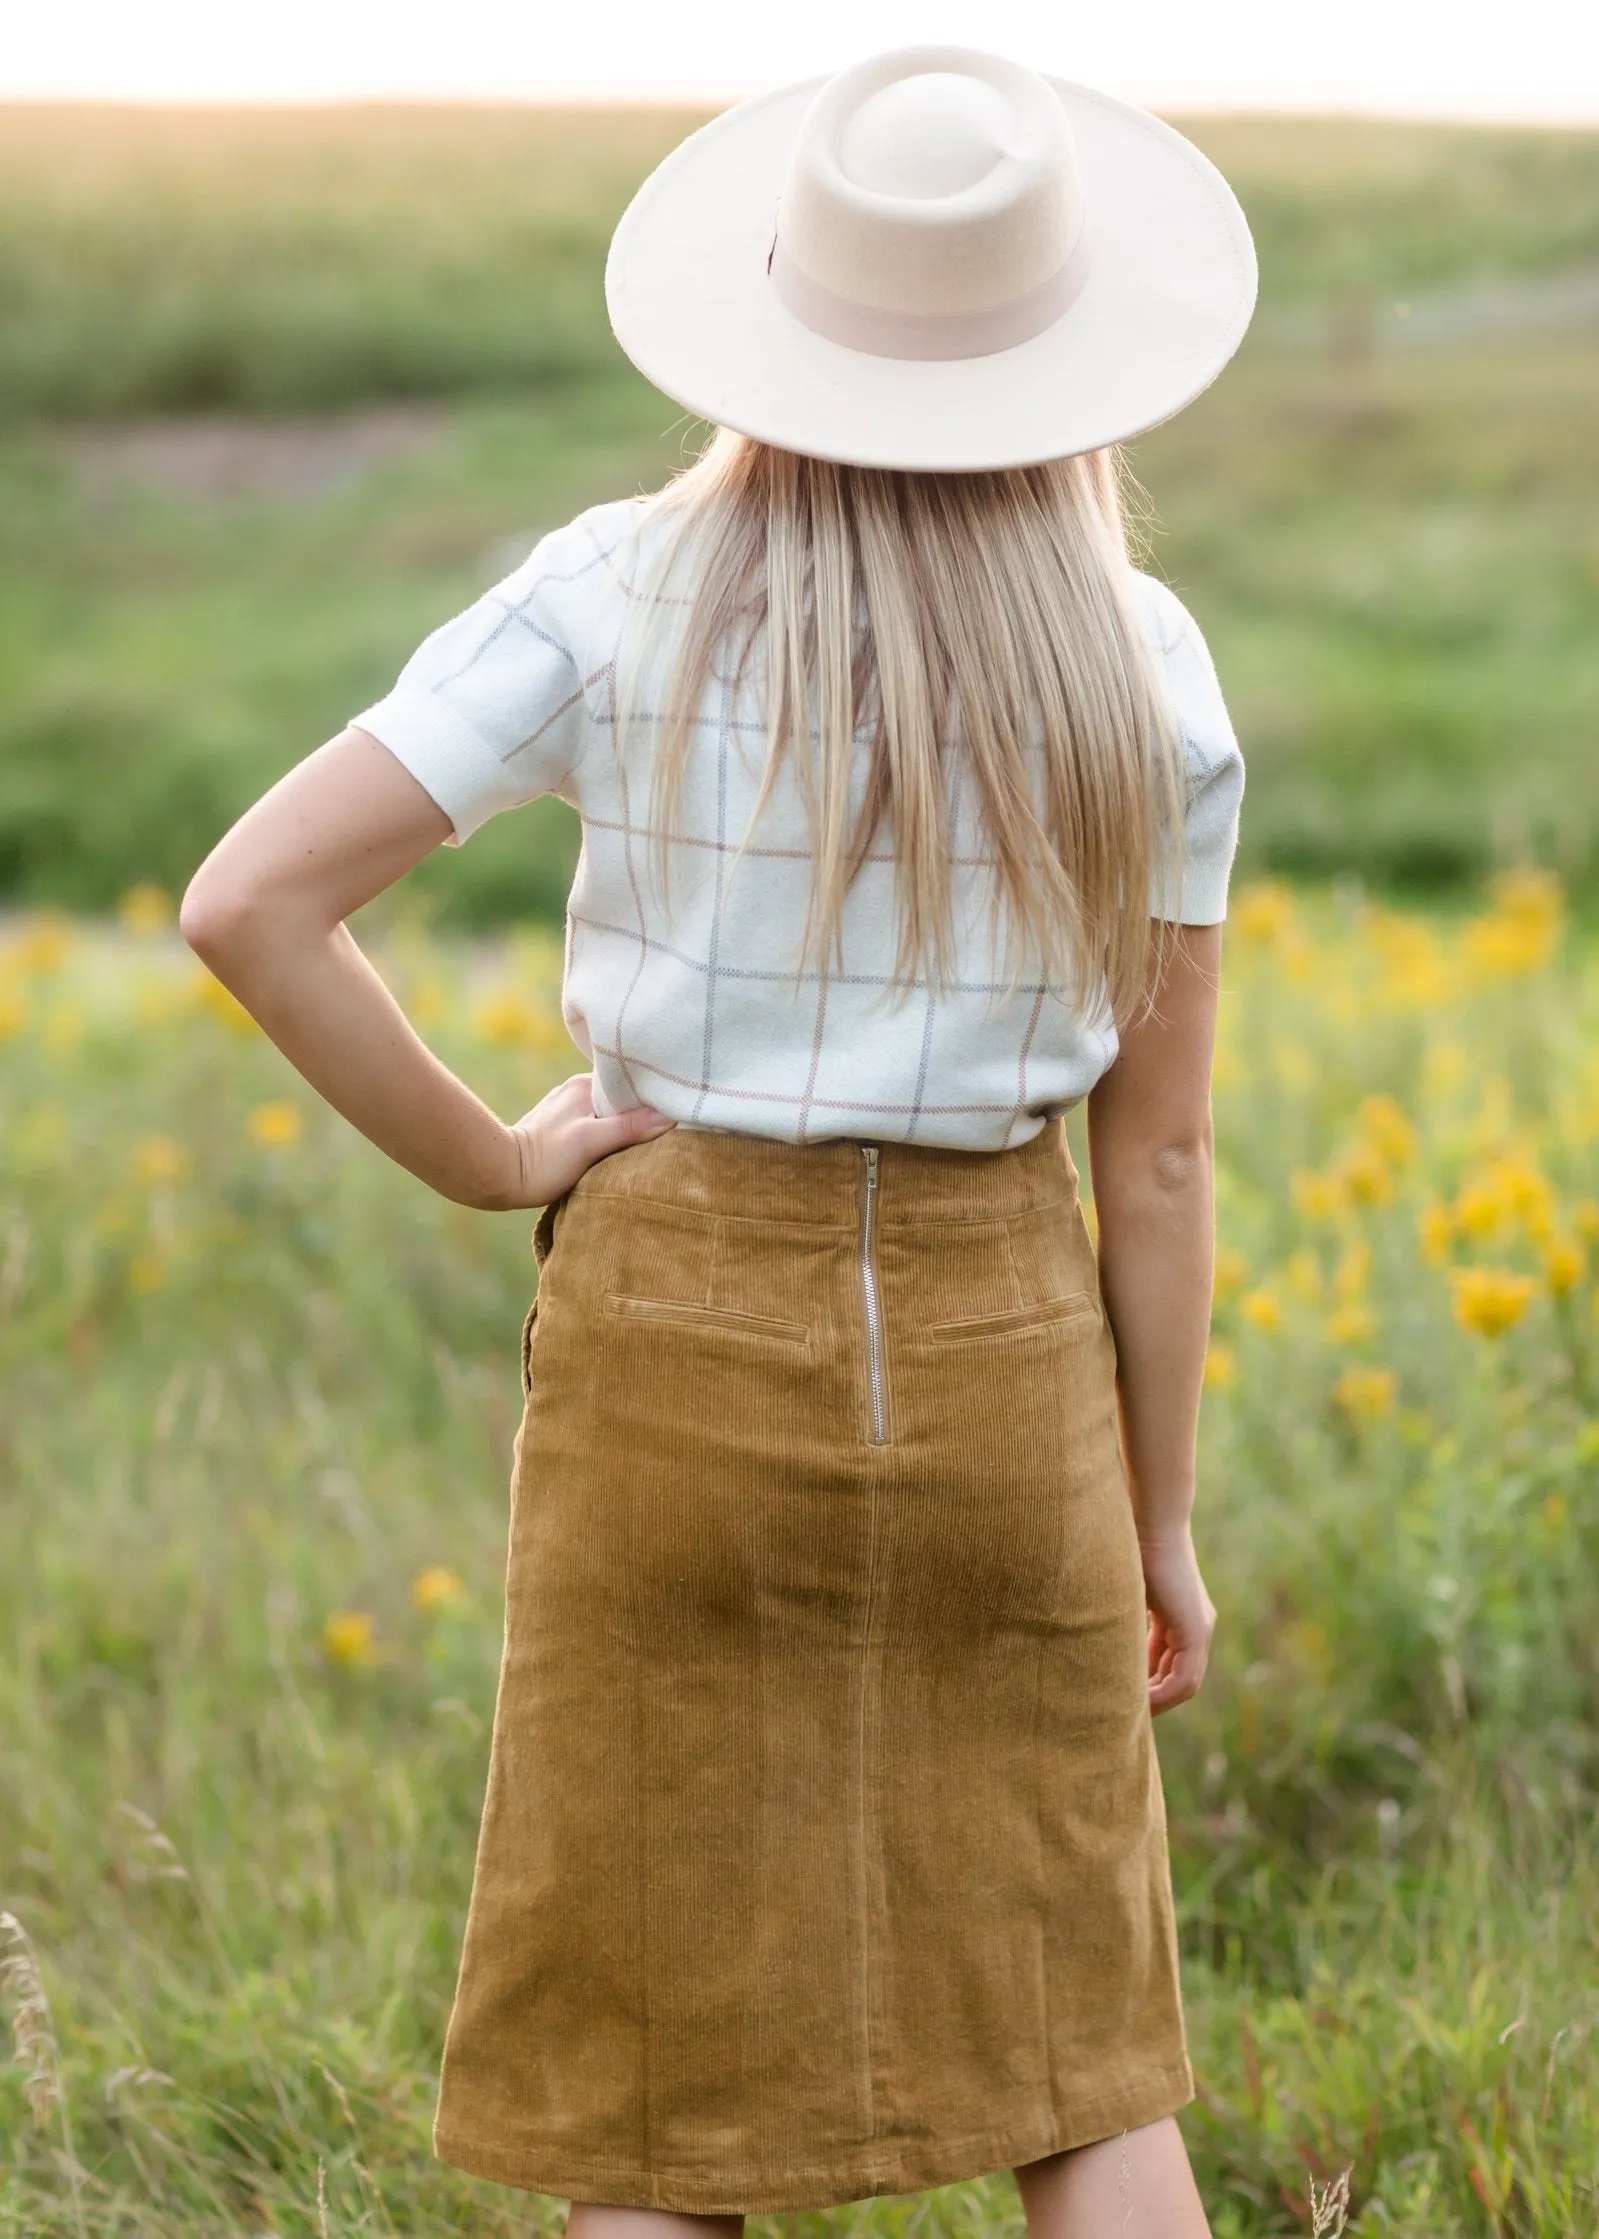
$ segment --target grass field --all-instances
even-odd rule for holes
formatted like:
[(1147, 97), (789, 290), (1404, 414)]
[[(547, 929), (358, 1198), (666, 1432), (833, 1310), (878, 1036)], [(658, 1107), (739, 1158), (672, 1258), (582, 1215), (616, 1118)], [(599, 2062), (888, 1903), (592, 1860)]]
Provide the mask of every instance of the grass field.
[[(180, 886), (228, 821), (387, 684), (415, 642), (582, 504), (661, 482), (702, 431), (632, 374), (607, 334), (600, 281), (609, 226), (643, 171), (694, 120), (686, 115), (417, 111), (144, 115), (45, 109), (0, 112), (0, 900), (104, 909), (139, 878)], [(1250, 769), (1239, 869), (1324, 880), (1350, 875), (1396, 900), (1465, 894), (1491, 870), (1525, 860), (1554, 867), (1583, 916), (1599, 902), (1599, 420), (1599, 133), (1202, 118), (1191, 127), (1236, 181), (1262, 250), (1261, 310), (1237, 361), (1197, 405), (1131, 447), (1157, 512), (1150, 563), (1188, 598), (1212, 640)], [(459, 927), (558, 915), (577, 838), (566, 810), (539, 803), (420, 873), (409, 891)]]
[[(25, 1926), (52, 2012), (34, 2026), (36, 2120), (20, 2067), (0, 2081), (0, 2232), (21, 2238), (546, 2230), (559, 2207), (452, 2176), (430, 2160), (426, 2133), (486, 1763), (530, 1221), (471, 1214), (423, 1191), (314, 1100), (171, 932), (170, 899), (145, 889), (112, 927), (20, 919), (0, 956), (7, 1083), (0, 1179), (1, 1530), (0, 1903)], [(1182, 2117), (1220, 2239), (1312, 2231), (1312, 2191), (1351, 2171), (1353, 2231), (1417, 2238), (1593, 2239), (1599, 2231), (1599, 1868), (1590, 1839), (1599, 1765), (1598, 959), (1549, 880), (1507, 881), (1453, 923), (1246, 883), (1234, 900), (1217, 1066), (1219, 1264), (1196, 1532), (1221, 1621), (1207, 1689), (1160, 1724), (1199, 2099)], [(373, 944), (382, 971), (443, 1056), (504, 1112), (574, 1065), (557, 1015), (558, 943), (536, 930), (468, 947), (404, 926)], [(1015, 2231), (1015, 2190), (1000, 2177), (819, 2218), (763, 2219), (769, 2233)]]
[[(702, 432), (625, 368), (606, 336), (598, 277), (608, 228), (640, 175), (694, 118), (450, 111), (218, 117), (11, 109), (0, 113), (0, 925), (0, 2009), (20, 2058), (0, 2071), (0, 2239), (289, 2239), (558, 2233), (560, 2205), (460, 2179), (431, 2160), (427, 2135), (487, 1758), (531, 1218), (474, 1215), (426, 1193), (318, 1103), (175, 935), (173, 900), (232, 817), (388, 683), (417, 640), (587, 502), (659, 483)], [(1207, 118), (1191, 127), (1237, 182), (1263, 252), (1258, 326), (1220, 384), (1132, 453), (1155, 507), (1150, 559), (1201, 617), (1234, 709), (1249, 771), (1216, 1062), (1219, 1271), (1195, 1528), (1221, 1623), (1207, 1689), (1161, 1725), (1198, 2100), (1182, 2117), (1218, 2239), (1332, 2238), (1342, 2173), (1360, 2239), (1599, 2239), (1599, 1159), (1599, 135)], [(578, 1065), (558, 1016), (559, 922), (577, 831), (561, 804), (535, 803), (424, 865), (355, 925), (432, 1046), (508, 1117)], [(823, 2216), (759, 2219), (751, 2239), (1020, 2238), (1015, 2188), (999, 2177)]]

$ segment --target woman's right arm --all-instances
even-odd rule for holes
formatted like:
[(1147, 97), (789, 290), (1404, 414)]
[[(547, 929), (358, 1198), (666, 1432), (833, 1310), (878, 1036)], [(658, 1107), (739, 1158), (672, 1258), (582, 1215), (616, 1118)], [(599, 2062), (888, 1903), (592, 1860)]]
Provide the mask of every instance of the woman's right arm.
[(1150, 1645), (1151, 1709), (1157, 1713), (1193, 1696), (1203, 1680), (1216, 1614), (1199, 1573), (1192, 1537), (1198, 1422), (1214, 1280), (1214, 1210), (1211, 1081), (1223, 925), (1181, 925), (1155, 1007), (1119, 1037), (1118, 1056), (1088, 1097), (1087, 1123), (1101, 1290), (1115, 1342), (1122, 1443), (1153, 1624)]

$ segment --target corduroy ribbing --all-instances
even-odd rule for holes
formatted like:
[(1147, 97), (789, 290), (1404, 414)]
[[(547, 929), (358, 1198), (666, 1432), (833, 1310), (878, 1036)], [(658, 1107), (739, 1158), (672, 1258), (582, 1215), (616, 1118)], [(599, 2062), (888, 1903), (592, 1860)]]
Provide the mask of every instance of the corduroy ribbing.
[[(795, 1145), (686, 1126), (603, 1160), (539, 1219), (540, 1290), (524, 1329), (524, 1414), (516, 1443), (503, 1662), (477, 1867), (434, 2136), (443, 2160), (501, 2182), (578, 2199), (706, 2213), (800, 2210), (961, 2181), (1155, 2120), (1190, 2101), (1162, 1792), (1148, 1705), (1142, 1577), (1114, 1407), (1115, 1355), (1064, 1129), (1058, 1121), (1015, 1149), (986, 1155), (893, 1143), (877, 1146), (873, 1228), (864, 1221), (872, 1164), (856, 1141)], [(871, 1404), (874, 1298), (886, 1407)]]

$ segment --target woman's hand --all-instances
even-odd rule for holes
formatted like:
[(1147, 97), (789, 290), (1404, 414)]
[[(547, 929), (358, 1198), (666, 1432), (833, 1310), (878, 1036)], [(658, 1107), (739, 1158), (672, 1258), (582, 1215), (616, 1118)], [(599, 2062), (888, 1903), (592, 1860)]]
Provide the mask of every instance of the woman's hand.
[(1193, 1697), (1203, 1682), (1217, 1614), (1200, 1574), (1191, 1537), (1187, 1533), (1140, 1545), (1147, 1601), (1151, 1622), (1148, 1647), (1149, 1699), (1152, 1714), (1157, 1715)]
[(508, 1130), (510, 1176), (507, 1195), (494, 1206), (500, 1210), (541, 1208), (566, 1192), (592, 1164), (615, 1151), (665, 1132), (677, 1124), (652, 1106), (636, 1107), (606, 1118), (593, 1114), (593, 1075), (586, 1072), (566, 1078)]

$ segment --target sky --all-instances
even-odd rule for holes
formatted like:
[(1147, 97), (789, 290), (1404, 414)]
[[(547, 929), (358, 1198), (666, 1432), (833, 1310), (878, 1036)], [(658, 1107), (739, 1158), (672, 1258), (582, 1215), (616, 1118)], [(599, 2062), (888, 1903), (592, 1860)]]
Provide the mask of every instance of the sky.
[(831, 72), (877, 49), (935, 40), (982, 46), (1158, 110), (1279, 109), (1599, 124), (1599, 9), (1592, 0), (1341, 0), (1336, 10), (1292, 0), (1117, 0), (1094, 9), (1077, 0), (763, 0), (465, 0), (275, 0), (247, 10), (218, 0), (65, 0), (53, 7), (16, 8), (0, 46), (0, 97), (172, 102), (315, 101), (373, 98), (671, 101), (718, 106), (783, 82)]

